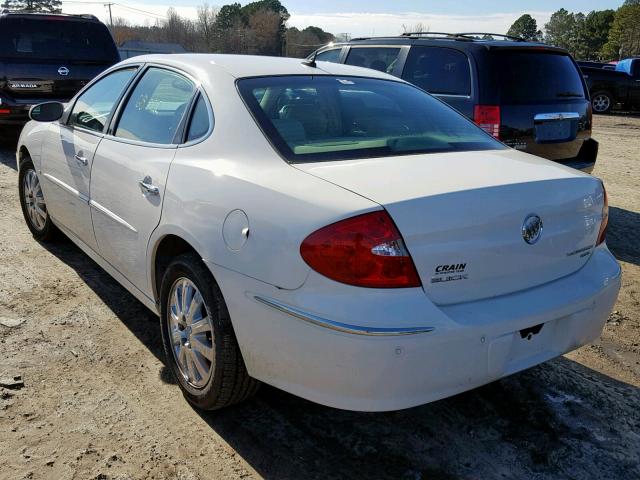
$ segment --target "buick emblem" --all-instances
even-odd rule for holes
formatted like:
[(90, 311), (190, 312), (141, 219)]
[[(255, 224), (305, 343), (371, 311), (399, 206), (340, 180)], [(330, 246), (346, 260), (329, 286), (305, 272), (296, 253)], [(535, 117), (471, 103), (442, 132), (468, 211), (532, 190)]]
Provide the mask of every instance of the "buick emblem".
[(69, 70), (67, 67), (63, 66), (61, 66), (57, 71), (59, 75), (63, 76), (67, 76), (69, 74)]
[(522, 236), (525, 242), (529, 244), (533, 244), (537, 242), (541, 235), (543, 227), (543, 223), (541, 219), (538, 215), (532, 214), (526, 217), (523, 223), (522, 228)]

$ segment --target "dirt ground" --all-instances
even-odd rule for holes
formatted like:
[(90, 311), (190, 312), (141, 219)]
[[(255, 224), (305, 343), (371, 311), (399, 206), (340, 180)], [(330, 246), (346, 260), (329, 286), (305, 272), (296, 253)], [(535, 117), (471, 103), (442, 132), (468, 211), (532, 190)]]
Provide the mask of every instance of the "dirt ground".
[(532, 478), (541, 479), (640, 479), (640, 117), (597, 116), (593, 135), (600, 141), (600, 155), (594, 174), (606, 180), (611, 207), (609, 246), (624, 267), (622, 295), (600, 341), (551, 362), (468, 393), (409, 410), (380, 414), (349, 413), (320, 406), (265, 386), (253, 401), (222, 411), (201, 414), (186, 404), (163, 363), (157, 319), (69, 241), (46, 247), (33, 241), (22, 219), (17, 198), (17, 178), (11, 140), (0, 148), (0, 369), (0, 382), (22, 375), (23, 388), (0, 388), (0, 479), (154, 479), (265, 478), (276, 479), (337, 478), (454, 479)]

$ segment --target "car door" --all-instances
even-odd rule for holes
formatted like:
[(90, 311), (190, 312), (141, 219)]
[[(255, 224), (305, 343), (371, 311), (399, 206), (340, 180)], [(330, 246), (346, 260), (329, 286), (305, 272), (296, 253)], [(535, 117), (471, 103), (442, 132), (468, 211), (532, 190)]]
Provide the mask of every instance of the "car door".
[(136, 67), (114, 71), (97, 81), (78, 97), (67, 118), (50, 125), (43, 148), (42, 174), (44, 190), (50, 215), (59, 223), (91, 248), (96, 248), (89, 206), (91, 168), (95, 151), (103, 136), (103, 132), (117, 102), (136, 72)]
[(121, 107), (109, 132), (101, 142), (95, 154), (91, 178), (91, 213), (99, 254), (142, 292), (149, 294), (146, 270), (146, 253), (149, 237), (159, 222), (168, 171), (175, 154), (183, 127), (185, 114), (193, 100), (196, 89), (195, 83), (184, 75), (174, 70), (150, 65), (139, 78)]
[(630, 85), (630, 96), (632, 105), (635, 110), (640, 110), (640, 59), (633, 59), (631, 68), (632, 78)]

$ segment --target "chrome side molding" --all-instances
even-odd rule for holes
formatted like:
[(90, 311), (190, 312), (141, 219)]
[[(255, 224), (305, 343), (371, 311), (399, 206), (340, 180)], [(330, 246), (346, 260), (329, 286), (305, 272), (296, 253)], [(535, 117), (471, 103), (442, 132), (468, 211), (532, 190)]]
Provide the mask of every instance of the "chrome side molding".
[(433, 331), (435, 327), (369, 327), (347, 324), (327, 319), (273, 299), (263, 297), (256, 295), (252, 295), (255, 300), (265, 305), (304, 321), (318, 326), (345, 333), (370, 336), (397, 336), (429, 333)]

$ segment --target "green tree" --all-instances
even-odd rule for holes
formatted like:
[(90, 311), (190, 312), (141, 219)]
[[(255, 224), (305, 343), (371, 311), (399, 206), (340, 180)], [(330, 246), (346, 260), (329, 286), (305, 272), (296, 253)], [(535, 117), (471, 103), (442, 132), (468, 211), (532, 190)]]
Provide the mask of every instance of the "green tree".
[(631, 1), (627, 0), (624, 5), (617, 10), (610, 30), (607, 43), (603, 47), (602, 53), (605, 58), (618, 59), (636, 55), (640, 55), (640, 0)]
[(246, 24), (247, 20), (244, 14), (240, 3), (234, 3), (222, 6), (218, 12), (214, 26), (219, 30), (226, 30), (235, 27), (239, 23)]
[(582, 58), (586, 60), (599, 60), (603, 59), (602, 50), (608, 39), (609, 33), (615, 17), (615, 10), (591, 11), (585, 18), (580, 37), (584, 43), (584, 53)]
[(61, 0), (5, 0), (1, 7), (14, 11), (41, 12), (50, 13), (60, 13), (62, 4)]
[(573, 51), (576, 41), (576, 23), (575, 14), (568, 12), (566, 9), (562, 8), (552, 14), (549, 21), (544, 27), (545, 32), (544, 39), (546, 43), (564, 48), (573, 53)]
[(509, 35), (519, 37), (529, 41), (538, 41), (542, 39), (542, 32), (538, 30), (536, 21), (530, 14), (523, 14), (512, 24), (507, 33)]

